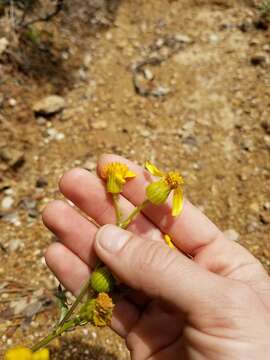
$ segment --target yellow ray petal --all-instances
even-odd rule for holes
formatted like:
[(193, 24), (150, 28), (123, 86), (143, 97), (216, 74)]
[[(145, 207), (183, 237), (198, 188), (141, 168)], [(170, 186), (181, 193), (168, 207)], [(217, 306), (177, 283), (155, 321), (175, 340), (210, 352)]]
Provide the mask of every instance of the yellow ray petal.
[(38, 351), (33, 354), (32, 359), (35, 360), (49, 360), (49, 350), (47, 349), (42, 349)]
[(148, 161), (146, 161), (144, 167), (145, 165), (145, 167), (151, 174), (155, 176), (160, 177), (164, 176), (164, 173), (160, 170), (154, 165)]
[(132, 178), (136, 177), (136, 175), (133, 171), (129, 170), (128, 170), (125, 175), (125, 178)]
[(173, 199), (172, 212), (172, 216), (176, 216), (179, 215), (182, 210), (183, 206), (183, 193), (181, 188), (179, 187), (175, 189), (173, 193)]
[(4, 360), (31, 360), (32, 358), (32, 353), (29, 349), (22, 347), (15, 347), (15, 348), (8, 350), (5, 356)]
[(146, 191), (147, 199), (152, 203), (156, 205), (158, 205), (164, 203), (167, 199), (169, 195), (171, 190), (167, 183), (163, 180), (159, 180), (161, 181), (154, 182), (148, 185), (146, 189)]
[(164, 237), (164, 239), (166, 243), (169, 247), (169, 248), (174, 249), (175, 247), (170, 236), (167, 234), (165, 234)]

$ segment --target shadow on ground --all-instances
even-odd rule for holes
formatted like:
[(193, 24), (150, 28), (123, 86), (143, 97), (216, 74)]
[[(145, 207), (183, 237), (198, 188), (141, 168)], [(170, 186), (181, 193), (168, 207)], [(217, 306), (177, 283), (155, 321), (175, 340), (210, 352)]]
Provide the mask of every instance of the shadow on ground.
[(61, 340), (61, 348), (51, 348), (51, 358), (54, 360), (90, 360), (88, 359), (95, 360), (118, 360), (118, 357), (114, 354), (107, 351), (103, 348), (99, 346), (95, 345), (88, 345), (82, 342), (80, 338), (65, 339), (66, 338)]

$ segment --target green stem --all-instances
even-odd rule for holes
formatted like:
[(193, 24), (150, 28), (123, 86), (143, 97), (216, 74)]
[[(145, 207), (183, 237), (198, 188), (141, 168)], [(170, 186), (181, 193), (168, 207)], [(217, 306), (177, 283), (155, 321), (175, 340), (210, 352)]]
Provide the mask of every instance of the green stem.
[(68, 322), (67, 322), (61, 327), (56, 330), (55, 330), (46, 337), (33, 346), (31, 350), (34, 352), (35, 352), (44, 347), (48, 344), (54, 339), (59, 336), (64, 332), (71, 329), (76, 325), (76, 321), (73, 319)]
[(79, 304), (83, 298), (87, 293), (90, 287), (90, 277), (83, 286), (78, 296), (75, 301), (70, 308), (66, 314), (58, 325), (57, 328), (61, 327), (65, 324)]
[(112, 194), (112, 197), (114, 205), (116, 215), (117, 225), (121, 222), (122, 215), (121, 211), (119, 207), (119, 194)]
[(135, 208), (129, 216), (123, 221), (118, 224), (119, 227), (123, 229), (126, 229), (129, 225), (135, 218), (144, 208), (149, 202), (149, 201), (147, 198), (142, 204)]

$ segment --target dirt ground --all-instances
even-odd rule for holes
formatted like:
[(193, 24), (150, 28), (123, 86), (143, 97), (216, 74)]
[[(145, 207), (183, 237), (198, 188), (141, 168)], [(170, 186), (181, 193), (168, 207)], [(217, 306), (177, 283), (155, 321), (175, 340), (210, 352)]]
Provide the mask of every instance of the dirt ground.
[[(173, 0), (80, 1), (69, 2), (67, 8), (50, 22), (35, 25), (42, 35), (37, 44), (24, 34), (20, 38), (9, 30), (5, 16), (1, 18), (0, 36), (8, 39), (9, 43), (6, 52), (0, 55), (0, 341), (0, 356), (7, 347), (17, 344), (30, 344), (44, 335), (55, 319), (57, 311), (53, 296), (58, 283), (46, 267), (43, 254), (46, 248), (53, 240), (52, 235), (42, 225), (40, 213), (50, 200), (61, 197), (57, 188), (58, 179), (65, 171), (75, 166), (82, 166), (93, 172), (97, 157), (104, 152), (119, 153), (142, 164), (148, 158), (164, 169), (180, 168), (186, 180), (186, 195), (232, 238), (240, 242), (259, 258), (270, 273), (270, 116), (270, 34), (267, 23), (261, 20), (256, 4), (247, 1)], [(122, 340), (109, 330), (88, 327), (66, 335), (52, 344), (53, 359), (128, 359), (129, 355)], [(32, 106), (43, 97), (57, 93), (66, 100), (65, 109), (50, 117), (36, 116)]]

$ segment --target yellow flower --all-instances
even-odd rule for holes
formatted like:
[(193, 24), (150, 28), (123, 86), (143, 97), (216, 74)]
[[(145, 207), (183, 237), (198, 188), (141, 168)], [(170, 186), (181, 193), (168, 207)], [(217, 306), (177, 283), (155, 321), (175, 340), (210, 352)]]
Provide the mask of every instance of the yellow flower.
[(29, 349), (24, 347), (17, 347), (12, 349), (11, 349), (6, 352), (4, 360), (49, 360), (49, 353), (48, 349), (42, 349), (34, 353)]
[(129, 170), (128, 166), (125, 164), (114, 162), (104, 166), (101, 170), (101, 177), (106, 180), (106, 184), (107, 190), (110, 193), (117, 194), (121, 192), (123, 186), (126, 182), (126, 180), (136, 177), (135, 173)]
[(164, 240), (169, 247), (169, 248), (174, 249), (175, 247), (172, 241), (172, 239), (170, 235), (166, 234), (164, 236)]
[(147, 186), (146, 191), (147, 197), (149, 201), (156, 205), (160, 205), (166, 201), (172, 190), (173, 192), (172, 216), (176, 216), (179, 215), (182, 209), (183, 205), (183, 196), (182, 185), (184, 184), (184, 180), (178, 171), (172, 171), (165, 173), (160, 170), (154, 165), (149, 162), (145, 162), (145, 167), (151, 174), (155, 176), (160, 177), (160, 180), (153, 182)]

